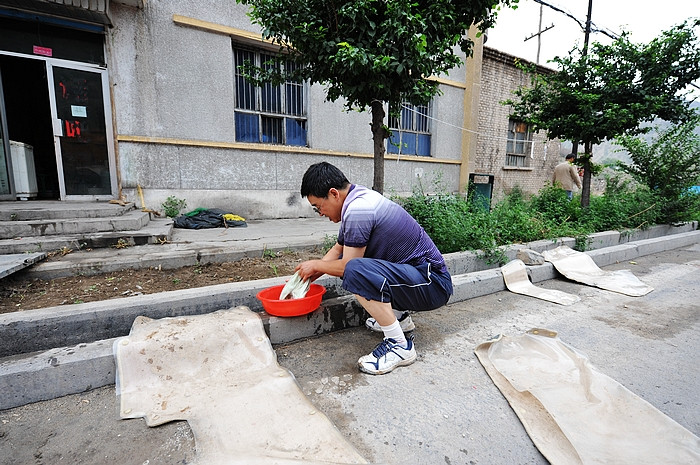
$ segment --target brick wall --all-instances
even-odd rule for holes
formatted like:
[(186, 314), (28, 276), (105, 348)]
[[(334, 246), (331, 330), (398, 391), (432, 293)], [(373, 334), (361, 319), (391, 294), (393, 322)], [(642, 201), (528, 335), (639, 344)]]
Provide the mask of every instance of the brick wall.
[[(477, 150), (470, 164), (472, 172), (494, 176), (493, 199), (498, 200), (518, 185), (526, 193), (536, 193), (549, 182), (555, 165), (564, 159), (560, 154), (560, 140), (547, 140), (544, 133), (534, 133), (532, 156), (527, 157), (527, 167), (515, 168), (506, 166), (506, 148), (510, 107), (499, 102), (513, 97), (512, 92), (520, 86), (529, 84), (529, 78), (515, 66), (515, 57), (490, 48), (484, 47), (478, 123)], [(550, 71), (545, 68), (540, 69), (545, 72)]]

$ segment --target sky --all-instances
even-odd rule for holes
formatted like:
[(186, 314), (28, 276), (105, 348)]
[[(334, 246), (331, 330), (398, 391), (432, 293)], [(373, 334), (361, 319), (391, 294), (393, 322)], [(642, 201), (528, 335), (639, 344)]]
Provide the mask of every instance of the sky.
[[(617, 36), (624, 31), (630, 32), (630, 41), (637, 43), (647, 43), (663, 32), (691, 17), (700, 17), (700, 0), (593, 0), (592, 9), (593, 28), (603, 29)], [(537, 61), (538, 43), (536, 36), (524, 41), (538, 32), (540, 21), (540, 4), (532, 0), (520, 0), (517, 10), (504, 9), (499, 12), (496, 24), (487, 34), (486, 46), (533, 62)], [(555, 26), (541, 34), (539, 63), (546, 66), (556, 67), (546, 62), (557, 55), (564, 56), (575, 46), (582, 47), (584, 40), (584, 31), (575, 20), (564, 14), (543, 5), (542, 10), (542, 30)], [(588, 5), (588, 0), (543, 0), (549, 4), (575, 17), (585, 27)], [(611, 39), (602, 33), (592, 33), (589, 42), (611, 43)], [(700, 102), (700, 88), (691, 88), (690, 97)], [(700, 81), (695, 81), (696, 86), (700, 87)]]
[[(691, 17), (700, 18), (700, 0), (593, 0), (591, 18), (594, 29), (601, 29), (618, 36), (623, 31), (630, 32), (630, 41), (638, 43), (647, 43), (663, 32)], [(537, 63), (537, 34), (540, 22), (540, 4), (532, 0), (520, 0), (517, 10), (504, 9), (499, 12), (496, 24), (488, 33), (486, 46)], [(542, 5), (542, 30), (539, 55), (539, 63), (546, 66), (555, 67), (547, 62), (556, 56), (565, 56), (574, 46), (583, 47), (584, 31), (575, 20), (565, 14)], [(585, 27), (588, 10), (588, 0), (543, 0), (548, 4), (566, 12), (577, 19)], [(589, 42), (611, 43), (611, 39), (603, 33), (598, 32), (591, 34)], [(691, 96), (700, 99), (700, 89), (694, 88)], [(700, 88), (700, 81), (694, 83)]]
[[(647, 43), (661, 33), (691, 17), (700, 17), (700, 0), (593, 0), (592, 9), (592, 20), (595, 28), (605, 30), (618, 35), (624, 30), (629, 32), (631, 41), (637, 43)], [(533, 0), (520, 0), (518, 10), (505, 9), (499, 12), (497, 23), (488, 33), (487, 46), (536, 63), (538, 45), (537, 36), (524, 40), (539, 31), (540, 5)], [(553, 57), (566, 55), (575, 45), (582, 46), (584, 41), (584, 31), (575, 20), (546, 6), (542, 6), (542, 29), (555, 26), (541, 34), (540, 55), (539, 63), (544, 64)], [(579, 20), (585, 28), (588, 5), (588, 0), (543, 0), (547, 3), (567, 12)], [(591, 34), (590, 42), (610, 43), (611, 39), (601, 33)]]

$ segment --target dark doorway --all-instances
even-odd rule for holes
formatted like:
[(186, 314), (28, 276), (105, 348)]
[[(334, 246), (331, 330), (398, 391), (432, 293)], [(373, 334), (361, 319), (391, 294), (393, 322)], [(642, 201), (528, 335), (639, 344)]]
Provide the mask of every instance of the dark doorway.
[(55, 200), (60, 198), (57, 168), (47, 78), (45, 61), (0, 55), (0, 69), (2, 73), (5, 104), (9, 139), (31, 145), (33, 149), (38, 191), (38, 199)]

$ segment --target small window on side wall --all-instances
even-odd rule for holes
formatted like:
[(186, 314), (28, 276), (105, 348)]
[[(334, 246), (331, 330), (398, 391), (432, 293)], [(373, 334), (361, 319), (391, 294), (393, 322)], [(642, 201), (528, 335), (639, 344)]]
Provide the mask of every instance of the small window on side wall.
[(532, 149), (532, 132), (528, 124), (521, 121), (510, 119), (509, 123), (506, 147), (506, 166), (517, 167), (529, 167), (530, 154)]
[(413, 105), (407, 102), (403, 102), (401, 108), (401, 112), (399, 117), (389, 116), (389, 127), (392, 134), (387, 143), (387, 152), (396, 154), (424, 156), (431, 156), (431, 127), (430, 122), (431, 114), (431, 105)]
[[(268, 68), (279, 66), (273, 63), (274, 56), (265, 53), (239, 48), (234, 43), (233, 50), (235, 81), (235, 109), (234, 113), (235, 141), (242, 142), (263, 143), (302, 146), (307, 145), (306, 84), (288, 81), (278, 85), (266, 83), (259, 87), (246, 80), (240, 67), (247, 63)], [(289, 70), (295, 65), (289, 61), (282, 65)]]

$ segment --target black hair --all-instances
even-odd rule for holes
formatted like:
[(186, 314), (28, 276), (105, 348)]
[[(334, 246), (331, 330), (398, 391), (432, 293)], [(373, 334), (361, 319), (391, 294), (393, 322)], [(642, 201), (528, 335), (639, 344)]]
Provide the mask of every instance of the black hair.
[(566, 160), (570, 159), (574, 159), (574, 161), (576, 157), (575, 154), (571, 153), (569, 154), (567, 154), (565, 158)]
[(338, 168), (331, 164), (326, 162), (320, 162), (310, 166), (305, 173), (302, 180), (301, 189), (301, 196), (306, 197), (310, 195), (320, 198), (326, 198), (330, 189), (335, 188), (339, 190), (346, 188), (350, 184), (347, 178)]

